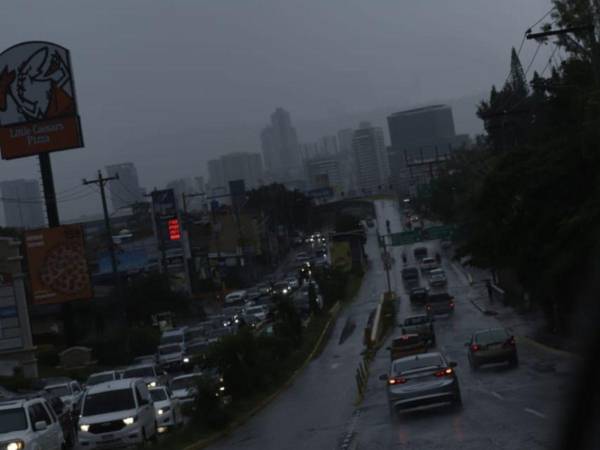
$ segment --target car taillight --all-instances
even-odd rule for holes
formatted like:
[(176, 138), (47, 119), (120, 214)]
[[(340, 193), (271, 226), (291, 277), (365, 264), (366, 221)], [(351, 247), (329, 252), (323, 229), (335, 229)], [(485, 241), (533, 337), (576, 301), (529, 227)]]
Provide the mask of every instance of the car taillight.
[(435, 373), (434, 375), (437, 377), (449, 376), (453, 374), (453, 369), (451, 368), (445, 368)]
[(472, 344), (471, 347), (470, 347), (473, 352), (477, 352), (480, 348), (480, 346), (476, 344)]
[(389, 378), (388, 383), (390, 385), (403, 384), (407, 382), (406, 378), (400, 377)]

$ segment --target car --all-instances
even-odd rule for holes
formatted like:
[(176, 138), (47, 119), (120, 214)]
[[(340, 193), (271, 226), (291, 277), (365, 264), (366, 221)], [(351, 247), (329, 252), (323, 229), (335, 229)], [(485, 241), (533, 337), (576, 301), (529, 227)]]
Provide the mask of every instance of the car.
[(195, 401), (199, 393), (197, 385), (200, 382), (202, 375), (201, 373), (194, 373), (190, 374), (187, 374), (175, 377), (171, 380), (170, 387), (172, 393), (172, 397), (181, 401), (182, 404), (191, 403)]
[(409, 290), (415, 287), (419, 287), (419, 270), (415, 267), (403, 267), (401, 274), (402, 278), (405, 289)]
[(149, 388), (163, 384), (167, 381), (167, 377), (166, 373), (161, 371), (156, 364), (145, 364), (141, 365), (138, 365), (126, 367), (121, 374), (121, 379), (143, 378)]
[(65, 440), (60, 421), (53, 412), (51, 407), (46, 399), (38, 395), (20, 396), (0, 401), (0, 448), (8, 450), (34, 449), (39, 450), (62, 450), (65, 446)]
[(133, 361), (134, 365), (149, 364), (153, 364), (157, 362), (157, 355), (142, 355), (134, 358)]
[(432, 352), (428, 353), (410, 356), (391, 361), (389, 373), (379, 376), (380, 380), (386, 381), (388, 400), (391, 412), (398, 413), (405, 409), (423, 406), (431, 406), (444, 403), (451, 403), (460, 407), (462, 403), (459, 382), (455, 372), (456, 362), (449, 362), (441, 353)]
[(260, 283), (255, 286), (256, 289), (263, 295), (267, 295), (271, 293), (272, 291), (272, 287), (270, 283), (263, 282), (265, 283)]
[(79, 382), (78, 382), (69, 378), (58, 377), (60, 378), (51, 378), (43, 380), (43, 388), (44, 390), (60, 397), (61, 399), (72, 411), (77, 412), (79, 407), (80, 401), (83, 394), (83, 390)]
[(289, 283), (285, 280), (278, 282), (274, 284), (274, 292), (278, 295), (282, 295), (284, 296), (290, 294), (292, 290), (289, 285)]
[(414, 334), (404, 334), (393, 339), (391, 345), (387, 349), (390, 353), (390, 359), (393, 360), (403, 357), (427, 352), (428, 348), (427, 340), (422, 337), (421, 335), (413, 333)]
[(41, 395), (47, 400), (48, 404), (51, 408), (59, 422), (62, 430), (66, 448), (69, 449), (73, 448), (76, 442), (77, 436), (77, 430), (74, 416), (70, 408), (61, 400), (59, 396), (44, 391)]
[(424, 314), (411, 316), (406, 318), (401, 326), (402, 334), (410, 335), (411, 334), (416, 334), (422, 337), (425, 341), (430, 343), (431, 346), (435, 346), (436, 338), (433, 321), (431, 316)]
[(225, 296), (224, 301), (224, 306), (243, 306), (248, 299), (247, 292), (244, 290), (240, 290), (229, 293)]
[(163, 331), (160, 338), (159, 345), (176, 344), (181, 344), (185, 346), (186, 342), (186, 335), (187, 327), (181, 327), (177, 328)]
[(427, 299), (425, 305), (426, 312), (430, 315), (443, 314), (450, 314), (454, 313), (455, 308), (454, 297), (445, 291), (429, 291)]
[(428, 256), (428, 251), (427, 247), (418, 247), (413, 250), (413, 254), (418, 263), (419, 262)]
[(290, 276), (285, 280), (288, 284), (291, 290), (292, 289), (293, 290), (298, 288), (299, 286), (299, 282), (298, 278), (294, 276)]
[(425, 274), (434, 269), (438, 268), (438, 264), (435, 258), (431, 257), (424, 257), (424, 258), (420, 260), (419, 267), (420, 265), (421, 272)]
[(167, 370), (181, 370), (185, 365), (190, 363), (190, 360), (186, 353), (186, 348), (181, 344), (169, 344), (165, 345), (160, 345), (157, 350), (159, 364), (162, 369)]
[(413, 303), (425, 303), (427, 299), (428, 294), (428, 290), (426, 288), (422, 287), (414, 287), (410, 289), (409, 294), (410, 301)]
[(256, 318), (261, 321), (262, 321), (266, 320), (269, 313), (269, 307), (265, 305), (255, 305), (244, 309), (244, 314), (246, 315), (250, 315)]
[(183, 424), (183, 417), (181, 409), (181, 403), (178, 398), (173, 398), (170, 390), (164, 386), (152, 388), (149, 391), (153, 401), (157, 425), (157, 430), (160, 434), (170, 428), (174, 428)]
[(436, 287), (445, 286), (447, 285), (447, 278), (445, 273), (443, 269), (439, 268), (436, 268), (429, 271), (429, 284)]
[(132, 379), (125, 379), (107, 382), (91, 387), (84, 395), (79, 423), (78, 437), (81, 448), (99, 448), (140, 445), (144, 445), (147, 441), (156, 439), (157, 433), (156, 419), (153, 402), (144, 380), (138, 378)]
[(297, 254), (295, 258), (296, 263), (300, 263), (303, 264), (309, 262), (309, 258), (310, 259), (307, 253), (305, 252), (301, 252)]
[(120, 374), (114, 370), (106, 371), (93, 373), (89, 375), (85, 383), (86, 388), (105, 382), (120, 379)]
[(476, 331), (472, 336), (469, 342), (464, 345), (468, 347), (468, 358), (471, 368), (477, 370), (482, 364), (507, 362), (514, 367), (518, 366), (518, 356), (515, 338), (504, 328), (493, 328), (489, 329)]

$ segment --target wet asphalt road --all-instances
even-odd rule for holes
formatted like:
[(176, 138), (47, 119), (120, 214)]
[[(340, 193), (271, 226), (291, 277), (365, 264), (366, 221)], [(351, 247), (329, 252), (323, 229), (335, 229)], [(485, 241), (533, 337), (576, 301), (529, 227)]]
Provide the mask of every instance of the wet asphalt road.
[[(449, 290), (455, 297), (456, 309), (455, 316), (436, 320), (437, 349), (458, 363), (457, 372), (461, 386), (464, 408), (459, 411), (443, 408), (408, 413), (392, 418), (388, 408), (384, 382), (378, 380), (378, 375), (388, 372), (389, 355), (382, 349), (372, 363), (370, 378), (364, 400), (360, 405), (356, 405), (357, 393), (354, 375), (363, 350), (362, 333), (370, 311), (375, 307), (379, 296), (385, 288), (385, 278), (374, 229), (370, 229), (366, 249), (372, 262), (357, 298), (341, 312), (329, 342), (320, 356), (310, 364), (288, 389), (257, 415), (229, 436), (209, 448), (214, 449), (274, 450), (301, 449), (339, 449), (345, 437), (351, 436), (354, 449), (520, 449), (529, 450), (550, 448), (560, 424), (561, 402), (568, 400), (569, 383), (572, 379), (572, 360), (567, 357), (517, 338), (520, 361), (519, 368), (511, 369), (502, 365), (485, 367), (474, 373), (469, 370), (464, 343), (474, 330), (501, 325), (496, 318), (484, 315), (469, 302), (485, 294), (481, 288), (470, 287), (466, 278), (456, 265), (444, 258), (443, 265), (449, 280)], [(403, 247), (395, 247), (390, 250), (396, 262), (391, 273), (392, 286), (400, 296), (399, 319), (420, 310), (412, 308), (403, 290), (400, 275)], [(401, 217), (394, 201), (377, 201), (376, 205), (379, 231), (385, 235), (385, 219), (390, 220), (392, 232), (401, 231)], [(348, 335), (347, 322), (355, 322), (356, 328)], [(411, 245), (406, 248), (411, 263)], [(433, 251), (437, 244), (432, 241), (429, 245)], [(340, 339), (346, 326), (344, 339)]]

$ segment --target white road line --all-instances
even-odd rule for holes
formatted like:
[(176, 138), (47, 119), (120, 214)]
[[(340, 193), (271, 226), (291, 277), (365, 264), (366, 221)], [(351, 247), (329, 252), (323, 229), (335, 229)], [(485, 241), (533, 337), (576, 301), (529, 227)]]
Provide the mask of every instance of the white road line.
[(494, 391), (491, 391), (491, 394), (495, 397), (500, 400), (503, 400), (504, 398), (503, 396), (498, 393)]
[(524, 408), (524, 411), (534, 415), (541, 418), (545, 419), (546, 417), (546, 415), (535, 410), (528, 408)]

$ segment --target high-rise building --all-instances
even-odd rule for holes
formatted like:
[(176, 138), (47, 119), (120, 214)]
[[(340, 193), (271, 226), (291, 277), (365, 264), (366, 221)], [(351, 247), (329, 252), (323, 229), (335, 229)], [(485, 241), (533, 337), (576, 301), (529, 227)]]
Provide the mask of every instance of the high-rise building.
[(297, 134), (295, 129), (292, 125), (290, 113), (281, 108), (277, 108), (274, 113), (270, 115), (271, 124), (263, 129), (261, 133), (261, 142), (265, 168), (275, 180), (283, 180), (298, 176), (301, 172), (301, 157)]
[(353, 135), (352, 150), (355, 164), (357, 189), (361, 193), (365, 194), (377, 192), (387, 184), (389, 180), (389, 169), (387, 155), (385, 151), (383, 131), (380, 127), (373, 127), (369, 122), (362, 122)]
[(181, 204), (183, 194), (189, 195), (197, 193), (196, 188), (195, 181), (191, 178), (180, 178), (171, 181), (167, 183), (166, 188), (169, 189), (173, 189), (177, 200), (178, 204)]
[(341, 175), (340, 162), (337, 153), (333, 155), (323, 155), (312, 158), (305, 161), (305, 165), (306, 177), (308, 181), (309, 189), (318, 189), (327, 187), (331, 187), (336, 192), (341, 192), (345, 189)]
[(207, 162), (208, 179), (208, 183), (211, 189), (225, 187), (225, 182), (222, 164), (220, 159), (214, 159)]
[(340, 152), (350, 152), (352, 149), (352, 144), (354, 129), (348, 128), (346, 129), (339, 130), (337, 134), (338, 148)]
[(244, 180), (246, 189), (253, 189), (263, 184), (263, 169), (261, 155), (257, 153), (241, 152), (234, 152), (222, 156), (218, 159), (212, 160), (208, 162), (209, 183), (211, 190), (221, 188), (228, 189), (228, 182), (241, 179)]
[(5, 221), (6, 227), (25, 228), (39, 228), (45, 226), (43, 202), (38, 181), (33, 179), (18, 179), (16, 180), (9, 180), (0, 182), (0, 188), (2, 192)]
[(336, 136), (325, 136), (321, 138), (320, 146), (321, 148), (321, 154), (326, 155), (335, 155), (338, 151), (338, 142)]
[(129, 162), (119, 164), (109, 165), (105, 167), (107, 173), (110, 178), (118, 175), (118, 180), (112, 181), (108, 184), (112, 206), (114, 211), (130, 206), (135, 203), (139, 203), (144, 201), (144, 191), (140, 186), (137, 170), (134, 164)]
[(389, 149), (389, 158), (393, 184), (398, 192), (404, 195), (415, 193), (418, 186), (429, 182), (437, 172), (440, 165), (444, 164), (453, 150), (465, 146), (469, 140), (468, 135), (456, 135), (452, 110), (450, 106), (444, 105), (434, 105), (425, 107), (403, 111), (392, 114), (387, 118), (391, 141)]

